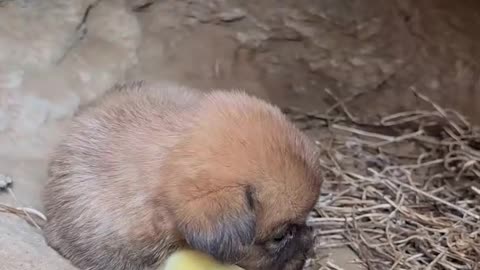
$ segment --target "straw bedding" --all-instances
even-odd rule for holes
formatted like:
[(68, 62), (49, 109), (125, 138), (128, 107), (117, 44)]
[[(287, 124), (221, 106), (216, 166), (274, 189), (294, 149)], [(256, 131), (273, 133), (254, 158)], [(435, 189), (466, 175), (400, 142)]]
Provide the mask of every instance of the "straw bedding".
[[(460, 113), (442, 108), (415, 90), (416, 96), (431, 105), (431, 111), (409, 111), (386, 116), (375, 122), (362, 123), (352, 117), (344, 106), (342, 116), (336, 116), (302, 112), (291, 108), (284, 111), (302, 128), (314, 132), (313, 136), (323, 153), (324, 181), (322, 195), (314, 212), (308, 222), (316, 230), (316, 249), (320, 255), (326, 248), (348, 246), (361, 258), (357, 263), (363, 265), (365, 269), (379, 270), (390, 269), (447, 269), (480, 269), (480, 129), (471, 125)], [(342, 269), (332, 263), (321, 263), (314, 261), (306, 268), (313, 269)]]

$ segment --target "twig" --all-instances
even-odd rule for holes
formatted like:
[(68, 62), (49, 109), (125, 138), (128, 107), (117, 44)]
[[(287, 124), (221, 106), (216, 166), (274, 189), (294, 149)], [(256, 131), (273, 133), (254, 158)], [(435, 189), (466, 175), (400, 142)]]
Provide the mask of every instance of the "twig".
[(466, 215), (468, 215), (475, 218), (476, 219), (480, 219), (480, 216), (476, 214), (462, 208), (449, 202), (437, 197), (417, 188), (406, 184), (394, 179), (389, 180), (401, 186), (411, 190), (415, 192), (431, 199), (438, 202), (446, 205)]

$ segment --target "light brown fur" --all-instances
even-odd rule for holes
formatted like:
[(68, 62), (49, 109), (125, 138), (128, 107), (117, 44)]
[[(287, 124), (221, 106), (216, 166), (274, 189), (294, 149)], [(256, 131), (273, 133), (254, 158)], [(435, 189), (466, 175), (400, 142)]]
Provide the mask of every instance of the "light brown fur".
[[(236, 263), (250, 270), (262, 269), (281, 270), (300, 269), (311, 244), (310, 235), (304, 224), (307, 215), (317, 200), (321, 183), (315, 146), (283, 116), (276, 107), (240, 92), (216, 91), (206, 94), (176, 86), (147, 87), (138, 82), (117, 87), (93, 105), (83, 109), (75, 119), (72, 128), (51, 159), (49, 172), (50, 178), (46, 188), (45, 199), (48, 222), (45, 227), (45, 237), (51, 246), (81, 269), (98, 270), (136, 270), (153, 269), (171, 252), (177, 248), (190, 246), (208, 253), (222, 261)], [(273, 241), (278, 234), (285, 237)]]

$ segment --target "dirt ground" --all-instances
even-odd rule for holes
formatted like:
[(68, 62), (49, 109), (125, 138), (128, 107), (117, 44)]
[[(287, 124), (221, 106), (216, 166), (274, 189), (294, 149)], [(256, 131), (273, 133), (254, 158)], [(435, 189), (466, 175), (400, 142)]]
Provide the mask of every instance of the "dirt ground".
[[(213, 88), (240, 88), (283, 107), (297, 107), (303, 110), (334, 113), (343, 107), (355, 118), (372, 118), (380, 114), (421, 107), (409, 89), (413, 87), (443, 105), (463, 112), (475, 122), (479, 122), (480, 72), (480, 3), (474, 0), (455, 1), (441, 0), (412, 1), (309, 0), (261, 1), (221, 0), (84, 0), (74, 1), (50, 0), (39, 1), (19, 0), (0, 0), (0, 174), (11, 176), (14, 182), (13, 188), (16, 198), (7, 193), (0, 193), (0, 202), (12, 205), (22, 205), (42, 210), (40, 193), (46, 178), (46, 157), (61, 135), (74, 111), (81, 105), (93, 100), (119, 80), (170, 80), (206, 90)], [(347, 249), (319, 250), (319, 256), (330, 255), (327, 259), (346, 270), (358, 269), (353, 253)], [(33, 263), (45, 253), (34, 251), (47, 248), (39, 241), (30, 243), (30, 258), (11, 264), (10, 269), (58, 269), (53, 266)], [(16, 245), (14, 236), (0, 243), (0, 262), (16, 253), (9, 253), (1, 246)]]

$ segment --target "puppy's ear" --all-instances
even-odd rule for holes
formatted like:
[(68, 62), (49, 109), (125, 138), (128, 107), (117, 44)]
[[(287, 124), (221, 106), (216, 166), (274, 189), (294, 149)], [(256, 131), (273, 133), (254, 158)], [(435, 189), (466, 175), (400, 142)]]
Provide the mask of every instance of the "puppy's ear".
[(249, 186), (245, 187), (226, 187), (219, 190), (215, 190), (205, 194), (201, 194), (182, 205), (177, 206), (178, 228), (185, 238), (188, 244), (193, 248), (206, 253), (225, 263), (234, 263), (239, 261), (243, 256), (245, 251), (254, 241), (256, 228), (255, 202), (253, 189)]

